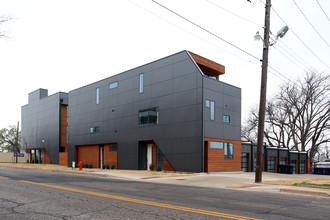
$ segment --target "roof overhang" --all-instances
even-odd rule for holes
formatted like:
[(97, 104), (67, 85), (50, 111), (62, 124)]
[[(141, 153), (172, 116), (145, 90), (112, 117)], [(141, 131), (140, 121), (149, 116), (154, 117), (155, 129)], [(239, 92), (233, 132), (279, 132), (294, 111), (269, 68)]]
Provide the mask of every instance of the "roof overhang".
[(200, 56), (189, 51), (190, 56), (191, 56), (196, 63), (204, 74), (207, 75), (217, 77), (215, 78), (219, 79), (219, 75), (221, 75), (225, 74), (225, 66), (222, 65), (212, 61)]

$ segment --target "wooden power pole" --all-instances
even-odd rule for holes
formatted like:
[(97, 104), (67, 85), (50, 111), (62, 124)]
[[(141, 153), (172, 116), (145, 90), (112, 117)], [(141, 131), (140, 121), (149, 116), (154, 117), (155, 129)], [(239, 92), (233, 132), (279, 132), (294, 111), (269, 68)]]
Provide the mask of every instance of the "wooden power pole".
[(19, 121), (17, 124), (16, 136), (15, 145), (16, 159), (16, 163), (18, 163), (18, 155), (19, 151), (18, 153), (19, 143)]
[(258, 129), (257, 152), (256, 169), (255, 178), (255, 182), (258, 183), (262, 182), (262, 166), (263, 162), (262, 157), (263, 159), (262, 153), (264, 133), (265, 112), (266, 104), (266, 96), (267, 82), (268, 62), (269, 42), (270, 16), (271, 0), (266, 0), (265, 10), (265, 14), (264, 37), (263, 51), (262, 66), (261, 85), (260, 96), (259, 113), (258, 124)]

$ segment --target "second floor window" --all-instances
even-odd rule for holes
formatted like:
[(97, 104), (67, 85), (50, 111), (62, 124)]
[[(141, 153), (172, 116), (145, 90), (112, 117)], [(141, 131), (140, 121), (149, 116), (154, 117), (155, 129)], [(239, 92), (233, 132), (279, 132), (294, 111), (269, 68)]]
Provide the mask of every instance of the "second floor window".
[(144, 76), (145, 75), (141, 74), (139, 76), (139, 93), (143, 93), (143, 88), (144, 84), (143, 86), (143, 80)]
[(210, 100), (206, 100), (206, 107), (210, 109), (210, 120), (215, 120), (215, 102)]
[(100, 89), (98, 88), (96, 88), (96, 104), (99, 104), (100, 94)]
[(157, 107), (153, 107), (155, 108), (144, 109), (146, 110), (140, 110), (139, 113), (139, 126), (142, 126), (154, 124), (159, 124), (159, 108)]

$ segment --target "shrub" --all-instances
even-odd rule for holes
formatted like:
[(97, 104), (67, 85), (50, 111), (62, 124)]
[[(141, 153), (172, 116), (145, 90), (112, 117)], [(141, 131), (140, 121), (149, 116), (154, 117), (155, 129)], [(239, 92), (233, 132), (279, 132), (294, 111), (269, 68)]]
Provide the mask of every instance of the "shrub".
[(161, 165), (160, 167), (158, 164), (157, 169), (157, 171), (162, 171)]
[(34, 163), (34, 159), (33, 160), (32, 158), (31, 163)]
[(111, 167), (111, 169), (115, 169), (115, 164), (112, 164)]
[(89, 164), (88, 166), (89, 168), (93, 168), (93, 164)]
[(26, 163), (29, 163), (29, 159), (27, 159)]
[(154, 170), (154, 164), (152, 162), (149, 166), (150, 171), (151, 170)]
[(109, 169), (109, 164), (105, 164), (105, 169)]
[(35, 163), (39, 163), (39, 161), (40, 160), (36, 159)]

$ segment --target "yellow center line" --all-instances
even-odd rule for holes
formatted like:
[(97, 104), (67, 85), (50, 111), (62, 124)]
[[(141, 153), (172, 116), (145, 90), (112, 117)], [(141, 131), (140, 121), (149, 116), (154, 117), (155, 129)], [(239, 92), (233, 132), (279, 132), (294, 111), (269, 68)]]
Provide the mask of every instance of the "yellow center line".
[(7, 179), (7, 180), (11, 178), (0, 176), (0, 179)]
[(125, 197), (112, 195), (101, 193), (94, 192), (71, 188), (60, 186), (41, 183), (29, 181), (21, 180), (18, 181), (20, 182), (37, 185), (52, 188), (64, 190), (74, 192), (91, 195), (107, 198), (130, 202), (147, 205), (160, 207), (177, 210), (195, 213), (226, 218), (230, 219), (245, 220), (259, 220), (261, 219), (252, 218), (243, 216), (227, 214), (223, 213), (210, 211), (199, 209), (192, 208), (173, 205), (155, 202)]

